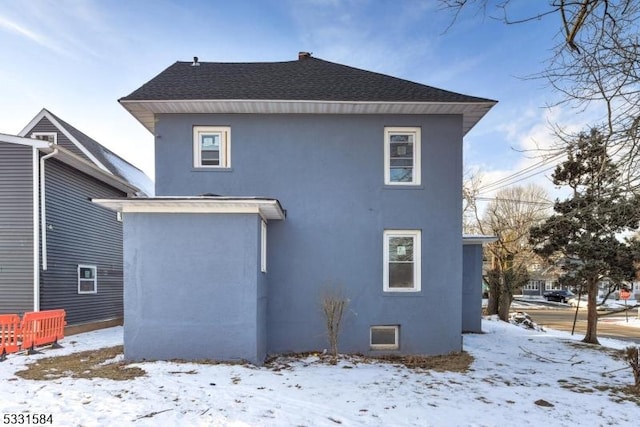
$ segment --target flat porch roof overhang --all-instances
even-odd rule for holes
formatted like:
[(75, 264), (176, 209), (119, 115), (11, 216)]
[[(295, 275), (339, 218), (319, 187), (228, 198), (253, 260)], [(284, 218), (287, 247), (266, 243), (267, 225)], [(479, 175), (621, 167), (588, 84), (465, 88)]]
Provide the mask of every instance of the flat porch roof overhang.
[(465, 234), (463, 237), (463, 245), (482, 245), (487, 243), (491, 243), (497, 241), (497, 237), (493, 236), (483, 235), (472, 235)]
[(190, 213), (243, 214), (258, 214), (265, 220), (284, 220), (287, 212), (282, 207), (277, 199), (253, 197), (195, 196), (193, 197), (164, 197), (142, 198), (102, 199), (92, 199), (92, 202), (115, 211), (126, 213)]

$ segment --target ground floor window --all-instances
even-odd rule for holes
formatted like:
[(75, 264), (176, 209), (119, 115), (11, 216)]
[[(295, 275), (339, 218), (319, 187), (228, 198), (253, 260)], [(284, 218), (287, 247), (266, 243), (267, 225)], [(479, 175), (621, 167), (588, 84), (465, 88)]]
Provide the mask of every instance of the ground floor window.
[(531, 280), (524, 286), (524, 290), (534, 291), (538, 291), (540, 289), (540, 285), (542, 281), (538, 280)]
[(558, 281), (547, 281), (549, 282), (545, 282), (545, 290), (561, 290), (562, 288)]
[(384, 267), (383, 290), (386, 292), (416, 292), (421, 290), (421, 270), (420, 266), (421, 256), (421, 230), (384, 230)]
[(399, 325), (392, 325), (388, 326), (372, 326), (370, 329), (370, 348), (373, 350), (397, 350), (399, 347)]
[(97, 267), (93, 265), (78, 265), (77, 269), (78, 275), (78, 293), (82, 294), (87, 293), (97, 293)]

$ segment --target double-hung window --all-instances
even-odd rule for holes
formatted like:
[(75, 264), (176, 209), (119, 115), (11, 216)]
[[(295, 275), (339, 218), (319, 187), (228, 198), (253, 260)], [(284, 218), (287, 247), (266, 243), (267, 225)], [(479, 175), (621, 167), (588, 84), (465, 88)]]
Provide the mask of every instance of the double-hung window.
[(230, 168), (230, 127), (208, 126), (195, 126), (193, 132), (194, 167), (199, 168)]
[(421, 167), (420, 163), (421, 141), (421, 129), (417, 127), (386, 127), (384, 131), (384, 137), (385, 141), (384, 150), (385, 163), (384, 172), (384, 179), (385, 185), (421, 185)]
[(77, 269), (78, 277), (78, 294), (93, 293), (97, 293), (97, 267), (92, 265), (78, 265)]
[(384, 230), (384, 267), (383, 290), (386, 292), (417, 292), (421, 290), (421, 230)]

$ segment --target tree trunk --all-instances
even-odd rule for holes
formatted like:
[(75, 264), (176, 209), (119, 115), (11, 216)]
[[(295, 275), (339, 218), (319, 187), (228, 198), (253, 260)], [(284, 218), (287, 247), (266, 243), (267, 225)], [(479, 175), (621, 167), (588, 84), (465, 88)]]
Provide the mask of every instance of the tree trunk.
[(512, 301), (512, 294), (509, 286), (506, 279), (507, 278), (503, 278), (502, 284), (500, 292), (500, 297), (498, 307), (498, 315), (501, 320), (507, 322), (509, 321), (509, 316), (510, 308)]
[(494, 315), (499, 314), (499, 310), (500, 300), (501, 296), (500, 275), (498, 271), (494, 269), (488, 271), (485, 279), (489, 287), (489, 294), (487, 306), (487, 315)]
[(586, 335), (582, 341), (586, 343), (595, 344), (599, 344), (597, 336), (597, 295), (598, 291), (596, 278), (588, 278), (587, 283), (588, 301), (587, 326)]

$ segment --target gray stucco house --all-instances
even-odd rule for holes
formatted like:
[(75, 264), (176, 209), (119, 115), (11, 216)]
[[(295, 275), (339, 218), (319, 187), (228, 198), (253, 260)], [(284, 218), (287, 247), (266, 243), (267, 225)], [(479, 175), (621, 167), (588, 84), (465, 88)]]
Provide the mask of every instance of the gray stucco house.
[[(496, 101), (459, 94), (388, 76), (318, 59), (303, 51), (295, 61), (267, 63), (176, 62), (119, 102), (155, 136), (156, 198), (93, 200), (99, 204), (122, 212), (124, 223), (125, 287), (125, 357), (129, 359), (242, 359), (261, 364), (267, 354), (321, 350), (327, 347), (324, 321), (320, 306), (321, 293), (329, 284), (340, 286), (350, 302), (340, 339), (340, 352), (442, 355), (462, 348), (462, 329), (479, 329), (481, 253), (482, 238), (464, 239), (469, 262), (466, 287), (463, 293), (463, 242), (461, 224), (462, 138), (489, 110)], [(463, 322), (463, 300), (478, 305), (478, 314), (470, 310)]]
[(66, 310), (68, 325), (98, 324), (115, 319), (121, 319), (123, 314), (122, 225), (114, 212), (91, 203), (90, 199), (96, 197), (111, 198), (148, 194), (151, 182), (142, 172), (44, 108), (17, 136), (0, 134), (0, 313), (19, 313), (61, 308)]

